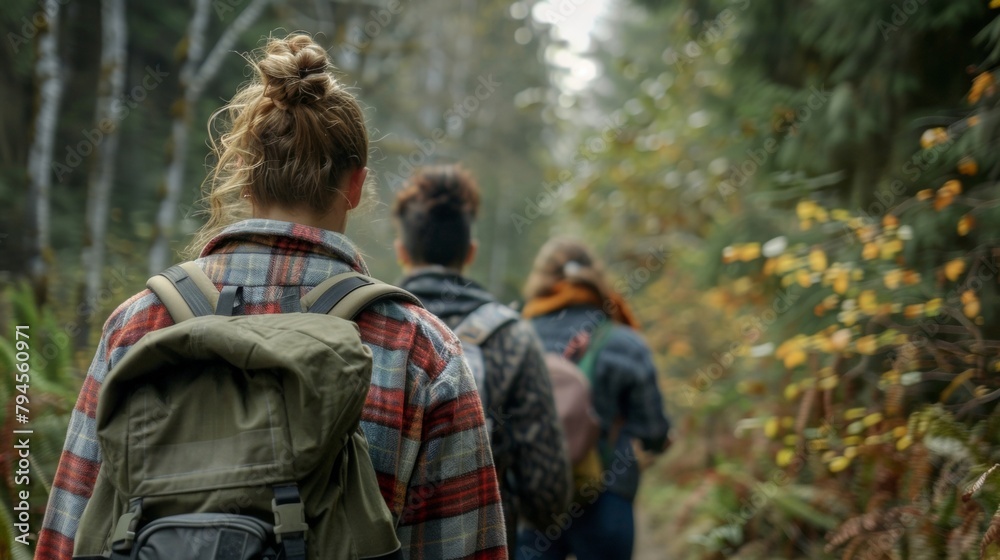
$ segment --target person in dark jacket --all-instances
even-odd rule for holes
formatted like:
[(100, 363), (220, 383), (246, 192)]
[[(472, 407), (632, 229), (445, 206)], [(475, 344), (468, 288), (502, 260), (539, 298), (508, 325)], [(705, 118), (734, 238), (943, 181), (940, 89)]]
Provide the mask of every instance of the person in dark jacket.
[(419, 168), (396, 197), (393, 214), (399, 234), (395, 243), (397, 255), (406, 275), (399, 285), (417, 296), (429, 311), (438, 316), (461, 337), (466, 329), (462, 324), (474, 317), (489, 330), (495, 327), (479, 345), (480, 356), (467, 356), (470, 362), (479, 361), (485, 386), (480, 388), (490, 430), (490, 440), (501, 491), (509, 548), (515, 544), (518, 517), (540, 524), (551, 523), (554, 515), (567, 509), (571, 493), (571, 473), (541, 344), (529, 323), (523, 320), (511, 309), (496, 302), (495, 298), (476, 282), (464, 276), (463, 271), (476, 257), (477, 244), (472, 235), (472, 226), (478, 212), (479, 190), (472, 176), (457, 164)]
[(599, 261), (585, 244), (569, 238), (554, 238), (541, 248), (524, 288), (525, 304), (523, 315), (531, 320), (547, 351), (571, 357), (583, 355), (591, 345), (597, 345), (591, 375), (593, 405), (601, 421), (602, 491), (581, 492), (569, 511), (573, 514), (563, 525), (536, 526), (520, 532), (516, 558), (563, 559), (573, 553), (578, 560), (610, 560), (631, 558), (634, 538), (634, 517), (632, 504), (639, 484), (640, 462), (649, 454), (660, 453), (668, 447), (670, 425), (664, 411), (651, 351), (638, 333), (640, 326), (628, 305), (609, 285)]

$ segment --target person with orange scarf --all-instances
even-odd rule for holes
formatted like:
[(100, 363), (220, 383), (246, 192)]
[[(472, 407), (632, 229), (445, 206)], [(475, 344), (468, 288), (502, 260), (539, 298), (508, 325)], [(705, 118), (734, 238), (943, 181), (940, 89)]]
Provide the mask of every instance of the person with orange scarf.
[(530, 320), (547, 351), (578, 361), (591, 354), (587, 374), (591, 383), (593, 403), (601, 424), (600, 452), (602, 464), (600, 492), (580, 493), (560, 523), (545, 527), (521, 527), (515, 558), (522, 559), (561, 560), (572, 554), (579, 560), (611, 560), (631, 558), (634, 538), (634, 516), (632, 503), (637, 490), (644, 456), (663, 452), (669, 445), (670, 424), (664, 412), (651, 351), (639, 334), (641, 326), (627, 302), (611, 288), (599, 260), (584, 243), (570, 238), (554, 238), (544, 245), (537, 256), (523, 290), (526, 301), (521, 315)]

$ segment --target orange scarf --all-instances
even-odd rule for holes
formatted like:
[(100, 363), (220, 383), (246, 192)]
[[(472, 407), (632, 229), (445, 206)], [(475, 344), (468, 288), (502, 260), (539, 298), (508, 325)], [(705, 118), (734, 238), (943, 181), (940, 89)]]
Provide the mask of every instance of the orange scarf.
[(532, 299), (525, 304), (522, 314), (526, 319), (550, 313), (570, 306), (590, 304), (598, 307), (610, 315), (612, 319), (637, 331), (641, 330), (641, 326), (627, 302), (618, 293), (611, 293), (606, 304), (598, 292), (590, 287), (563, 280), (554, 285), (552, 293)]

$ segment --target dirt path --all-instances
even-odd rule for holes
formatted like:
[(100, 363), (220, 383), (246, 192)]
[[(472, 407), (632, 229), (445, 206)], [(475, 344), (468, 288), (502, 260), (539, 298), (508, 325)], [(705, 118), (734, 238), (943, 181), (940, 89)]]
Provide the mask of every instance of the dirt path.
[(633, 553), (633, 560), (666, 560), (664, 553), (665, 547), (660, 541), (663, 535), (658, 535), (655, 530), (651, 525), (651, 518), (642, 508), (637, 505), (635, 510), (636, 520), (636, 524), (635, 547)]

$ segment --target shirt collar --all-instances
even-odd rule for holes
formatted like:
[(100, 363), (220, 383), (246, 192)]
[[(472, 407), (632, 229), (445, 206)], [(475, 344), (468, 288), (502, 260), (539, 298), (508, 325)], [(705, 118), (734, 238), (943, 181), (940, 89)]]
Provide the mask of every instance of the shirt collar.
[(270, 252), (279, 251), (291, 253), (298, 252), (306, 254), (324, 254), (342, 261), (358, 272), (369, 276), (368, 268), (354, 244), (343, 234), (323, 229), (295, 223), (273, 220), (255, 218), (237, 222), (227, 227), (207, 243), (199, 256), (204, 257), (212, 254), (242, 252)]

